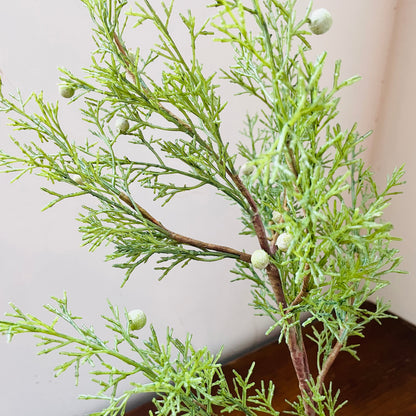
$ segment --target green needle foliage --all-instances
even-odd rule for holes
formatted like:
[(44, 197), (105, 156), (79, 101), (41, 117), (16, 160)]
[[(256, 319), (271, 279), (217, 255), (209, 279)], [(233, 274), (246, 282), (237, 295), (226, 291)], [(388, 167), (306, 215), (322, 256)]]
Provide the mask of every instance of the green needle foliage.
[[(14, 323), (0, 321), (0, 331), (12, 338), (15, 334), (32, 333), (40, 340), (38, 346), (43, 348), (39, 354), (46, 354), (57, 351), (67, 360), (55, 368), (55, 374), (59, 375), (70, 368), (74, 369), (76, 379), (78, 380), (80, 366), (87, 364), (95, 368), (91, 372), (92, 380), (98, 384), (100, 389), (96, 395), (80, 396), (84, 399), (98, 399), (108, 401), (110, 405), (102, 411), (92, 414), (98, 416), (124, 414), (128, 399), (133, 395), (146, 392), (158, 393), (159, 397), (155, 401), (159, 415), (166, 415), (185, 411), (194, 413), (213, 414), (213, 406), (219, 406), (227, 412), (239, 409), (249, 415), (257, 410), (274, 415), (278, 415), (271, 405), (274, 388), (273, 384), (267, 388), (263, 385), (252, 394), (247, 393), (252, 385), (249, 381), (252, 371), (244, 378), (236, 373), (233, 386), (228, 385), (218, 360), (219, 355), (213, 357), (205, 347), (199, 350), (193, 348), (190, 335), (182, 342), (173, 336), (173, 331), (168, 328), (165, 343), (161, 344), (155, 331), (151, 327), (151, 337), (144, 341), (144, 348), (137, 347), (137, 337), (131, 332), (127, 312), (121, 317), (118, 309), (109, 303), (110, 316), (103, 316), (107, 326), (114, 334), (113, 346), (109, 346), (109, 341), (100, 340), (93, 328), (77, 324), (81, 318), (72, 314), (65, 295), (62, 299), (53, 298), (56, 306), (47, 305), (43, 306), (55, 316), (52, 322), (48, 324), (32, 315), (23, 313), (18, 307), (12, 305), (14, 312), (6, 315), (14, 318)], [(117, 385), (127, 378), (141, 373), (149, 380), (146, 384), (131, 383), (131, 389), (120, 393)], [(119, 346), (124, 343), (128, 345), (132, 356), (128, 357), (119, 351)], [(64, 332), (57, 331), (56, 327), (62, 320), (71, 327)]]
[[(23, 139), (12, 138), (19, 151), (15, 156), (0, 151), (0, 164), (5, 172), (14, 172), (17, 179), (28, 173), (39, 174), (51, 183), (42, 189), (54, 198), (46, 209), (68, 198), (91, 195), (98, 204), (86, 206), (79, 218), (84, 242), (92, 250), (104, 243), (114, 248), (108, 259), (126, 271), (126, 281), (137, 267), (156, 256), (161, 279), (177, 266), (186, 266), (191, 260), (207, 262), (234, 259), (236, 280), (249, 280), (252, 284), (252, 305), (258, 313), (274, 320), (269, 332), (279, 326), (281, 340), (287, 342), (301, 388), (298, 401), (293, 404), (293, 415), (334, 415), (342, 405), (324, 378), (340, 350), (356, 356), (358, 346), (349, 344), (349, 336), (362, 335), (366, 323), (386, 317), (388, 305), (378, 300), (374, 313), (361, 306), (367, 298), (388, 284), (387, 277), (398, 270), (399, 252), (390, 246), (392, 225), (380, 219), (403, 177), (402, 167), (393, 172), (384, 189), (377, 188), (371, 173), (360, 158), (363, 142), (369, 134), (360, 135), (356, 125), (344, 130), (337, 122), (339, 91), (357, 81), (358, 77), (340, 81), (340, 61), (334, 66), (332, 86), (323, 88), (321, 79), (327, 53), (323, 53), (313, 62), (309, 60), (310, 15), (313, 5), (301, 11), (295, 0), (218, 0), (211, 5), (212, 16), (199, 25), (191, 13), (179, 16), (190, 37), (186, 47), (177, 43), (171, 29), (174, 19), (174, 3), (163, 4), (160, 14), (148, 0), (141, 0), (129, 9), (127, 0), (81, 0), (92, 16), (96, 49), (82, 77), (62, 68), (61, 82), (76, 94), (70, 99), (81, 103), (81, 117), (90, 126), (89, 138), (80, 144), (61, 128), (57, 103), (45, 102), (42, 93), (23, 98), (19, 92), (9, 96), (0, 91), (0, 111), (6, 113), (14, 130), (23, 131)], [(14, 307), (11, 321), (0, 321), (0, 331), (11, 338), (18, 333), (32, 333), (40, 339), (41, 355), (57, 351), (67, 360), (56, 369), (57, 375), (74, 366), (76, 378), (81, 364), (95, 365), (91, 375), (101, 388), (97, 395), (82, 397), (108, 400), (108, 407), (95, 415), (123, 415), (127, 401), (135, 393), (154, 392), (158, 414), (213, 415), (238, 411), (251, 416), (261, 412), (279, 416), (274, 406), (275, 385), (252, 386), (249, 375), (234, 374), (234, 379), (227, 384), (218, 359), (205, 349), (195, 350), (189, 337), (179, 342), (169, 329), (163, 344), (154, 331), (141, 348), (129, 328), (127, 313), (121, 317), (117, 308), (110, 304), (111, 317), (103, 317), (114, 334), (113, 346), (99, 338), (91, 327), (80, 326), (64, 299), (54, 299), (57, 306), (45, 306), (56, 318), (49, 324)], [(193, 239), (166, 228), (132, 197), (138, 187), (153, 189), (155, 199), (165, 205), (182, 192), (190, 192), (205, 186), (214, 187), (218, 194), (241, 208), (241, 233), (254, 236), (270, 262), (260, 269), (253, 266), (249, 252)], [(258, 100), (258, 113), (247, 114), (242, 140), (234, 152), (220, 132), (227, 121), (221, 117), (226, 103), (219, 94), (219, 77), (237, 86), (240, 92)], [(231, 46), (235, 62), (229, 68), (218, 68), (218, 73), (206, 73), (198, 56), (198, 42), (205, 36)], [(157, 42), (147, 55), (131, 51), (122, 39), (131, 21), (139, 32), (150, 25), (159, 32)], [(313, 325), (312, 338), (317, 344), (317, 374), (310, 374), (301, 334), (306, 325)], [(131, 145), (142, 148), (140, 160), (124, 155), (120, 144), (127, 137)], [(75, 333), (56, 331), (57, 321), (66, 321)], [(73, 192), (60, 192), (60, 181), (74, 186)], [(130, 347), (131, 358), (118, 350), (122, 342)], [(142, 385), (133, 380), (139, 372), (149, 380)], [(131, 385), (120, 392), (119, 383), (129, 378)], [(279, 244), (279, 236), (288, 236), (288, 247)]]

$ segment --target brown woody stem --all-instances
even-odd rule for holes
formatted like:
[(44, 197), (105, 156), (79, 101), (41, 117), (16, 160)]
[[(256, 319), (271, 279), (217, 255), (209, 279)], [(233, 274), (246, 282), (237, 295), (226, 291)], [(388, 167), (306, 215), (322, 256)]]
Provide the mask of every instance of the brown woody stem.
[(332, 349), (331, 352), (325, 361), (320, 372), (318, 376), (317, 381), (319, 387), (319, 391), (321, 392), (323, 388), (325, 379), (329, 371), (329, 370), (337, 357), (343, 346), (343, 342), (337, 341), (335, 345)]
[[(311, 377), (306, 349), (304, 344), (302, 332), (300, 324), (294, 326), (290, 326), (287, 343), (293, 365), (298, 381), (300, 390), (303, 397), (307, 396), (312, 399), (312, 392), (308, 383)], [(266, 269), (273, 292), (278, 303), (283, 309), (287, 309), (287, 303), (284, 295), (279, 272), (277, 268), (274, 264), (270, 264)], [(304, 403), (305, 412), (307, 416), (313, 416), (316, 414), (311, 407), (306, 403)], [(292, 321), (288, 321), (289, 325), (293, 322)]]
[[(299, 293), (293, 301), (290, 306), (295, 306), (301, 303), (305, 296), (306, 296), (308, 287), (310, 281), (311, 275), (309, 272), (304, 278), (303, 281), (301, 289)], [(309, 270), (309, 265), (307, 264), (306, 263), (305, 270)]]
[[(311, 375), (309, 367), (307, 354), (303, 340), (302, 332), (300, 324), (298, 324), (289, 328), (288, 346), (294, 368), (298, 379), (299, 387), (303, 398), (309, 397), (312, 400), (313, 394), (308, 383), (311, 379)], [(304, 408), (307, 416), (315, 416), (315, 411), (304, 400)]]
[[(317, 378), (317, 383), (319, 387), (319, 391), (321, 392), (324, 385), (324, 382), (327, 375), (330, 369), (341, 350), (343, 346), (343, 343), (339, 340), (337, 340), (336, 344), (335, 344), (330, 353), (324, 362), (320, 372)], [(340, 339), (344, 334), (345, 329), (341, 329), (340, 332)]]
[[(195, 399), (192, 400), (194, 404), (195, 404), (199, 407), (205, 411), (205, 413), (208, 413), (208, 409), (207, 406), (206, 406)], [(218, 416), (215, 412), (211, 411), (210, 415), (213, 416)]]
[[(271, 249), (266, 233), (263, 222), (262, 222), (258, 208), (256, 203), (252, 196), (241, 180), (241, 179), (237, 174), (233, 174), (230, 172), (228, 172), (230, 176), (234, 183), (247, 201), (252, 211), (252, 221), (260, 246), (260, 247), (270, 255), (272, 255)], [(279, 281), (281, 276), (278, 276)]]
[[(306, 350), (304, 345), (301, 327), (299, 324), (289, 328), (289, 334), (287, 343), (291, 358), (299, 383), (299, 387), (303, 397), (307, 396), (312, 399), (312, 392), (308, 383), (311, 377)], [(238, 175), (230, 175), (239, 190), (244, 195), (252, 210), (252, 221), (261, 248), (266, 251), (269, 255), (273, 255), (273, 249), (269, 244), (264, 226), (258, 211), (257, 205), (252, 196), (240, 179)], [(275, 265), (271, 263), (266, 268), (267, 273), (277, 304), (285, 310), (287, 307), (287, 302), (285, 298), (279, 271)], [(304, 403), (305, 412), (307, 416), (314, 416), (315, 412), (308, 404)]]
[(251, 259), (251, 255), (229, 247), (205, 242), (188, 237), (171, 231), (164, 226), (143, 208), (140, 206), (124, 193), (120, 193), (119, 198), (133, 209), (137, 211), (147, 220), (151, 222), (157, 226), (170, 238), (178, 242), (178, 243), (188, 245), (199, 248), (203, 250), (207, 250), (219, 252), (236, 256), (238, 256), (240, 260), (249, 263)]
[(161, 228), (165, 227), (149, 213), (143, 208), (133, 201), (129, 196), (122, 192), (119, 194), (119, 198), (133, 209), (137, 211), (147, 220), (151, 222)]

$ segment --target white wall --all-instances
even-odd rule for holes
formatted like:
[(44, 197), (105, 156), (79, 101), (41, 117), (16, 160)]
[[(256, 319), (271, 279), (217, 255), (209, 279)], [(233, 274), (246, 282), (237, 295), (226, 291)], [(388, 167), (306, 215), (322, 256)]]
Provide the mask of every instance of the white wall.
[(383, 291), (383, 296), (391, 300), (393, 311), (414, 324), (416, 323), (416, 305), (414, 298), (416, 291), (416, 250), (414, 242), (414, 236), (416, 232), (415, 210), (416, 196), (415, 180), (416, 176), (416, 166), (413, 158), (416, 152), (415, 127), (415, 108), (416, 82), (414, 72), (416, 65), (416, 50), (414, 42), (415, 37), (416, 3), (412, 0), (399, 0), (396, 10), (394, 30), (389, 44), (384, 45), (387, 52), (386, 68), (382, 86), (382, 93), (375, 132), (372, 142), (370, 157), (370, 163), (373, 167), (376, 174), (376, 179), (380, 184), (385, 183), (385, 177), (391, 173), (394, 168), (405, 164), (406, 175), (404, 179), (408, 182), (401, 188), (403, 194), (395, 198), (386, 213), (386, 217), (395, 225), (395, 234), (403, 240), (397, 245), (403, 257), (402, 269), (408, 271), (408, 275), (398, 275), (393, 278), (390, 286)]
[[(0, 311), (8, 310), (7, 302), (11, 300), (31, 313), (43, 315), (39, 305), (49, 302), (49, 296), (60, 296), (66, 289), (72, 309), (102, 330), (99, 315), (105, 312), (107, 297), (122, 308), (140, 307), (146, 311), (149, 321), (163, 332), (166, 325), (174, 327), (179, 336), (191, 331), (198, 346), (206, 344), (214, 351), (224, 343), (227, 357), (260, 341), (268, 323), (251, 315), (248, 285), (241, 283), (230, 283), (229, 264), (191, 265), (187, 269), (174, 271), (165, 281), (158, 282), (150, 264), (138, 270), (124, 289), (119, 288), (123, 273), (102, 261), (106, 250), (99, 250), (92, 255), (80, 245), (81, 240), (76, 219), (80, 205), (88, 201), (70, 201), (44, 213), (39, 211), (50, 199), (38, 189), (44, 185), (41, 179), (29, 177), (13, 184), (9, 183), (12, 176), (0, 175), (1, 202), (0, 209), (0, 274), (3, 282), (0, 294)], [(14, 0), (3, 5), (0, 20), (0, 65), (6, 90), (13, 91), (18, 87), (25, 93), (44, 90), (47, 98), (57, 100), (58, 66), (65, 66), (77, 73), (89, 63), (89, 53), (94, 46), (90, 40), (88, 13), (79, 2), (38, 1)], [(392, 30), (395, 2), (388, 0), (358, 0), (331, 2), (322, 0), (315, 2), (316, 7), (329, 7), (333, 13), (334, 25), (330, 32), (314, 41), (314, 53), (329, 50), (329, 63), (341, 57), (344, 61), (342, 74), (346, 77), (361, 73), (363, 80), (345, 93), (342, 108), (342, 119), (346, 127), (358, 120), (362, 132), (375, 127), (379, 103), (382, 96), (386, 62), (391, 61), (388, 48)], [(2, 412), (16, 416), (26, 415), (29, 407), (34, 416), (52, 416), (58, 412), (63, 416), (84, 415), (99, 407), (98, 403), (75, 400), (78, 394), (96, 392), (95, 386), (85, 381), (74, 387), (72, 373), (56, 379), (52, 376), (52, 369), (60, 360), (54, 357), (36, 357), (33, 338), (17, 337), (11, 345), (0, 339), (0, 351)], [(255, 247), (254, 242), (238, 236), (238, 211), (210, 192), (199, 192), (198, 197), (185, 196), (170, 208), (162, 210), (155, 206), (147, 194), (142, 202), (145, 207), (151, 207), (166, 225), (180, 232), (194, 237), (250, 250)], [(245, 114), (245, 102), (231, 97), (225, 124), (226, 135), (238, 140), (239, 121)], [(74, 135), (83, 130), (75, 110), (62, 102), (65, 124)], [(395, 302), (403, 304), (416, 321), (410, 298), (402, 296), (407, 284), (403, 279), (387, 297), (400, 296)], [(203, 51), (212, 67), (229, 59), (217, 44)], [(1, 148), (11, 149), (6, 136), (10, 134), (3, 116), (0, 120)], [(205, 14), (204, 2), (195, 2), (197, 15)], [(407, 94), (407, 83), (390, 87)], [(187, 9), (189, 2), (183, 0), (176, 2), (181, 10)], [(385, 101), (384, 114), (391, 110), (389, 101)], [(410, 139), (410, 131), (403, 131), (401, 136)], [(393, 129), (391, 124), (384, 126), (379, 123), (378, 128)], [(398, 220), (392, 212), (393, 223)]]

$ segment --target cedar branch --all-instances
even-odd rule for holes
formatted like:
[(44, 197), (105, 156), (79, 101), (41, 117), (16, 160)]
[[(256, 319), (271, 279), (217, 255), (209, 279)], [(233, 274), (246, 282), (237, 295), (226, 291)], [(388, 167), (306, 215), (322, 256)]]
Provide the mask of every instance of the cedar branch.
[[(297, 327), (290, 327), (289, 332), (288, 346), (291, 356), (293, 365), (299, 382), (299, 386), (302, 394), (311, 397), (311, 391), (307, 382), (310, 377), (310, 373), (306, 351), (304, 345), (301, 329)], [(251, 257), (249, 254), (238, 251), (231, 248), (208, 243), (192, 239), (170, 231), (133, 201), (126, 194), (120, 194), (120, 198), (131, 207), (139, 211), (147, 219), (159, 227), (171, 238), (180, 243), (189, 245), (206, 250), (211, 250), (239, 256), (240, 260), (250, 263)], [(264, 250), (272, 257), (274, 253), (273, 248), (269, 243), (265, 229), (256, 202), (237, 174), (226, 168), (226, 172), (248, 203), (252, 212), (252, 221), (260, 247)], [(268, 277), (274, 292), (277, 303), (285, 309), (287, 305), (283, 289), (279, 271), (275, 265), (269, 265), (267, 269)], [(192, 137), (200, 138), (194, 128), (168, 110), (159, 103), (159, 107), (168, 118), (174, 121), (177, 126), (187, 134)], [(115, 33), (114, 40), (121, 53), (126, 56), (126, 50)], [(312, 416), (315, 412), (308, 406), (304, 406), (308, 416)], [(213, 149), (209, 149), (212, 154), (218, 159)]]
[(251, 255), (247, 253), (225, 246), (205, 242), (188, 237), (174, 232), (163, 226), (161, 222), (156, 219), (142, 207), (139, 205), (123, 192), (121, 192), (118, 197), (125, 203), (133, 209), (139, 212), (144, 218), (157, 226), (164, 233), (170, 238), (181, 244), (189, 245), (204, 250), (214, 251), (231, 255), (236, 256), (242, 261), (249, 263), (251, 259)]

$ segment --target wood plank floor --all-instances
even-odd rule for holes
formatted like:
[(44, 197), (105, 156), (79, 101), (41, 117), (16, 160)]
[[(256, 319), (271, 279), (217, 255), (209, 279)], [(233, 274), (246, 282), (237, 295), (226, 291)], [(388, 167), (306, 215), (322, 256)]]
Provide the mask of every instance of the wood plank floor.
[[(381, 326), (375, 322), (369, 324), (365, 331), (366, 338), (351, 339), (351, 343), (360, 343), (359, 352), (360, 361), (356, 360), (346, 353), (341, 353), (330, 372), (327, 381), (333, 380), (333, 388), (341, 390), (340, 401), (348, 400), (348, 404), (338, 412), (336, 416), (416, 416), (416, 327), (400, 319), (384, 319)], [(225, 374), (230, 374), (233, 368), (243, 375), (246, 374), (252, 362), (257, 362), (252, 381), (273, 380), (277, 387), (276, 398), (274, 402), (275, 408), (281, 411), (288, 410), (288, 406), (284, 402), (284, 398), (294, 400), (298, 394), (297, 381), (291, 364), (286, 346), (275, 343), (265, 346), (225, 365)], [(152, 407), (149, 403), (129, 412), (127, 416), (145, 416)], [(313, 356), (315, 349), (313, 343), (306, 339), (308, 352)]]

